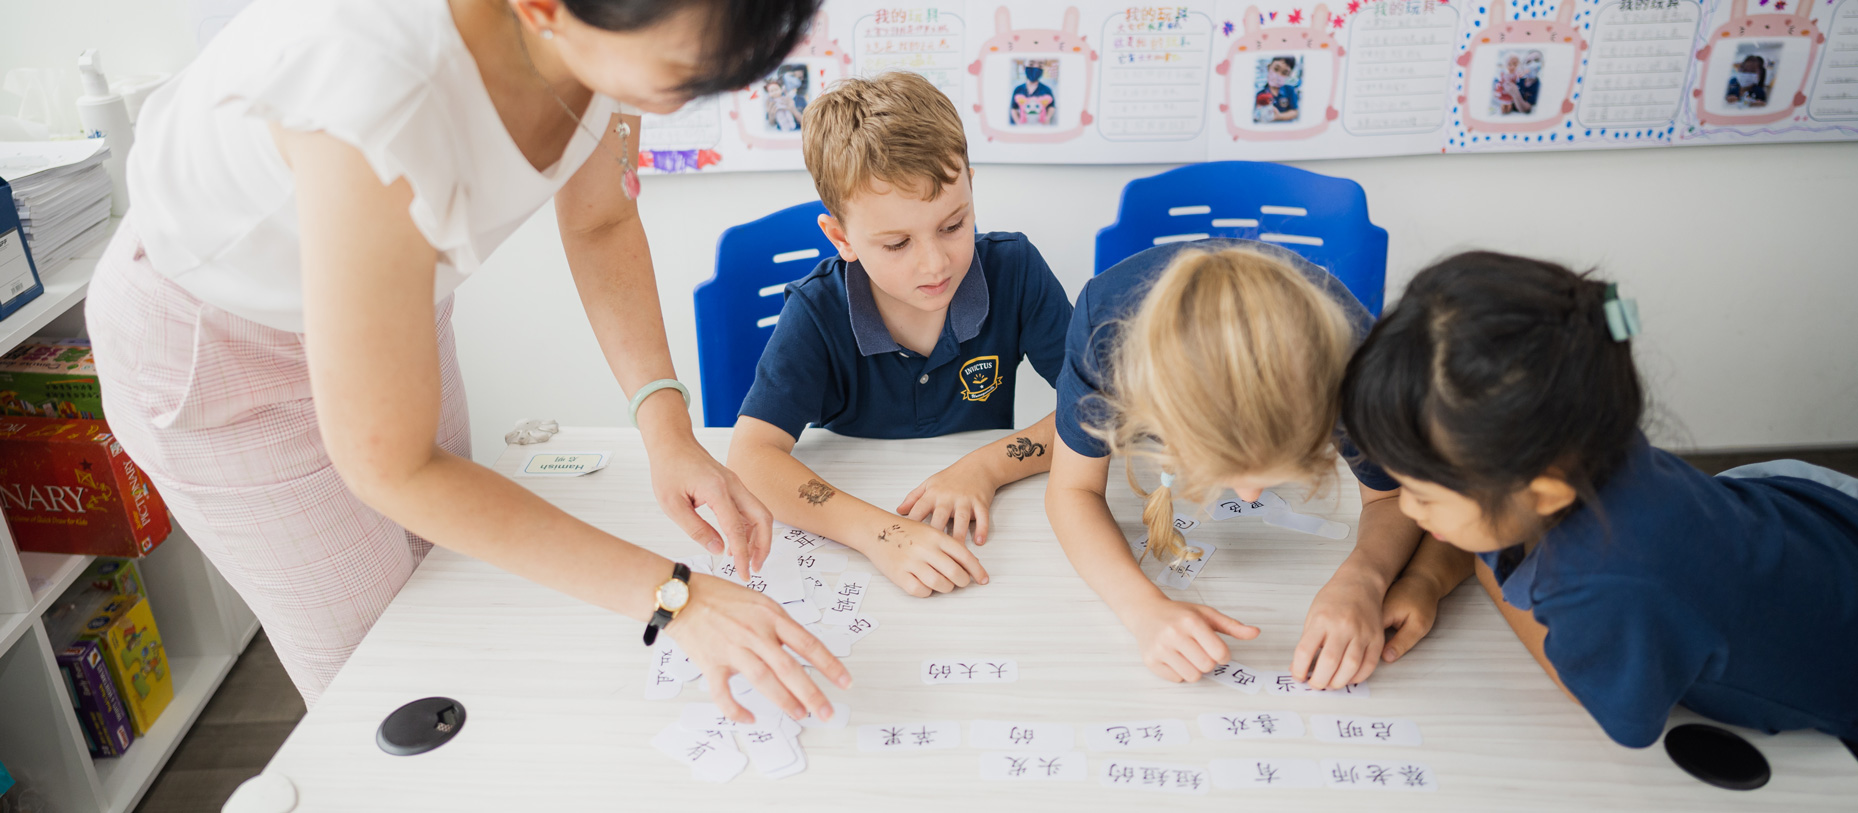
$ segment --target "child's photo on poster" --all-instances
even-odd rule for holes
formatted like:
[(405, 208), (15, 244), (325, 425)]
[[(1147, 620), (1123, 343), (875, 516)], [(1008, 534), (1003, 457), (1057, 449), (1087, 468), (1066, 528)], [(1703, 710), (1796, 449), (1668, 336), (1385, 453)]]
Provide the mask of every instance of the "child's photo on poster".
[(1766, 106), (1779, 64), (1783, 43), (1777, 42), (1743, 43), (1737, 47), (1725, 89), (1724, 99), (1728, 104), (1745, 108), (1758, 108)]
[(1505, 49), (1498, 51), (1496, 77), (1493, 82), (1490, 106), (1492, 115), (1525, 115), (1534, 111), (1539, 98), (1544, 55), (1540, 50), (1529, 48)]
[(1056, 86), (1059, 63), (1057, 58), (1037, 59), (1016, 58), (1012, 61), (1014, 66), (1014, 84), (1009, 107), (1009, 126), (1050, 126), (1056, 124)]
[(808, 100), (809, 84), (809, 68), (804, 64), (795, 63), (782, 65), (759, 84), (764, 99), (767, 130), (778, 132), (796, 132), (800, 130), (802, 115)]
[(1257, 123), (1280, 123), (1296, 121), (1300, 115), (1299, 95), (1302, 78), (1303, 60), (1295, 55), (1263, 56), (1256, 60), (1253, 119)]

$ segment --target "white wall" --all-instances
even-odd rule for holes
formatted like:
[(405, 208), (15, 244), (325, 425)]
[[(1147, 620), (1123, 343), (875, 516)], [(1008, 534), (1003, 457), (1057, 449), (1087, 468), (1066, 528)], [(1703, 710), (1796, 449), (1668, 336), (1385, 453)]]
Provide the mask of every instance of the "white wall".
[[(1374, 219), (1391, 233), (1390, 296), (1426, 263), (1457, 250), (1484, 247), (1557, 259), (1578, 267), (1599, 266), (1639, 300), (1647, 330), (1637, 343), (1656, 404), (1659, 440), (1674, 447), (1713, 448), (1858, 444), (1858, 230), (1850, 221), (1858, 196), (1858, 143), (1493, 155), (1438, 155), (1300, 163), (1306, 169), (1354, 179), (1366, 187)], [(479, 459), (493, 458), (513, 420), (531, 415), (584, 424), (624, 424), (626, 403), (600, 358), (572, 288), (550, 212), (545, 209), (511, 239), (461, 292), (456, 316)], [(644, 210), (675, 360), (685, 380), (698, 383), (691, 290), (712, 272), (714, 245), (722, 229), (815, 195), (804, 173), (645, 178)], [(100, 47), (112, 73), (174, 71), (194, 53), (188, 0), (0, 0), (0, 70), (26, 65), (69, 69), (83, 47)], [(1164, 170), (1165, 166), (1030, 167), (984, 165), (976, 176), (981, 227), (1026, 232), (1074, 294), (1089, 275), (1094, 231), (1113, 221), (1118, 191), (1128, 180)], [(1052, 393), (1023, 368), (1020, 412), (1027, 421), (1052, 407)]]
[[(1814, 145), (1713, 147), (1520, 155), (1445, 155), (1300, 163), (1306, 169), (1354, 179), (1366, 188), (1374, 220), (1390, 231), (1390, 296), (1428, 262), (1462, 249), (1490, 248), (1554, 259), (1579, 268), (1598, 266), (1639, 301), (1647, 331), (1638, 341), (1643, 369), (1652, 389), (1659, 442), (1678, 447), (1714, 449), (1858, 443), (1858, 285), (1858, 230), (1849, 223), (1858, 194), (1858, 143)], [(549, 212), (545, 211), (517, 233), (461, 292), (456, 316), (480, 459), (493, 458), (509, 425), (521, 416), (552, 417), (571, 423), (624, 423), (625, 400), (605, 370), (574, 295)], [(691, 291), (712, 273), (716, 241), (722, 229), (815, 196), (806, 175), (792, 172), (646, 178), (642, 204), (676, 364), (685, 381), (697, 380), (697, 364)], [(980, 227), (1027, 232), (1074, 296), (1090, 273), (1095, 229), (1112, 222), (1121, 185), (1168, 166), (1037, 167), (982, 166), (975, 177)], [(1052, 408), (1053, 394), (1027, 368), (1022, 369), (1019, 407), (1024, 422)]]

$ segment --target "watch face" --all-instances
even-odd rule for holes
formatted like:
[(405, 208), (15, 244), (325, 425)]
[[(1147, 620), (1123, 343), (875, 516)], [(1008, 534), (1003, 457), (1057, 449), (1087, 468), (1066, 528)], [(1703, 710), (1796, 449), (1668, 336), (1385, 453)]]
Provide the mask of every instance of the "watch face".
[(673, 579), (658, 587), (658, 601), (661, 606), (673, 612), (680, 611), (689, 600), (689, 589), (687, 584), (681, 580)]

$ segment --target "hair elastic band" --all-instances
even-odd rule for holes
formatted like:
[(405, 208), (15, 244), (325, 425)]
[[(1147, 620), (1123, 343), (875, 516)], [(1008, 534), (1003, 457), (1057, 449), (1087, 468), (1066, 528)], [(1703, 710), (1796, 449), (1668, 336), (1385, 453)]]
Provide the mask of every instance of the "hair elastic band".
[(1174, 475), (1165, 471), (1160, 474), (1160, 483), (1163, 488), (1171, 488), (1174, 483)]
[(1609, 283), (1606, 288), (1603, 303), (1604, 314), (1612, 338), (1617, 342), (1623, 342), (1641, 333), (1641, 326), (1636, 299), (1618, 297), (1618, 287), (1616, 283)]
[(688, 391), (681, 383), (674, 379), (659, 379), (648, 383), (635, 393), (630, 402), (630, 418), (633, 425), (637, 426), (637, 412), (644, 400), (652, 394), (661, 389), (674, 389), (682, 394), (687, 408), (690, 404), (690, 396)]

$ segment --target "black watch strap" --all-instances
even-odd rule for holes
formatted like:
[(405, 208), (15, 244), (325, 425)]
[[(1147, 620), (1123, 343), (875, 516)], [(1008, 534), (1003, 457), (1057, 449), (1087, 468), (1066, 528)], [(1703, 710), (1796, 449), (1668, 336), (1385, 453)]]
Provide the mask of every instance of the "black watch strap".
[[(673, 618), (673, 613), (659, 606), (648, 621), (643, 636), (644, 645), (650, 646), (654, 644), (660, 632)], [(683, 582), (688, 585), (690, 578), (690, 571), (688, 566), (683, 563), (674, 563), (673, 578)]]

